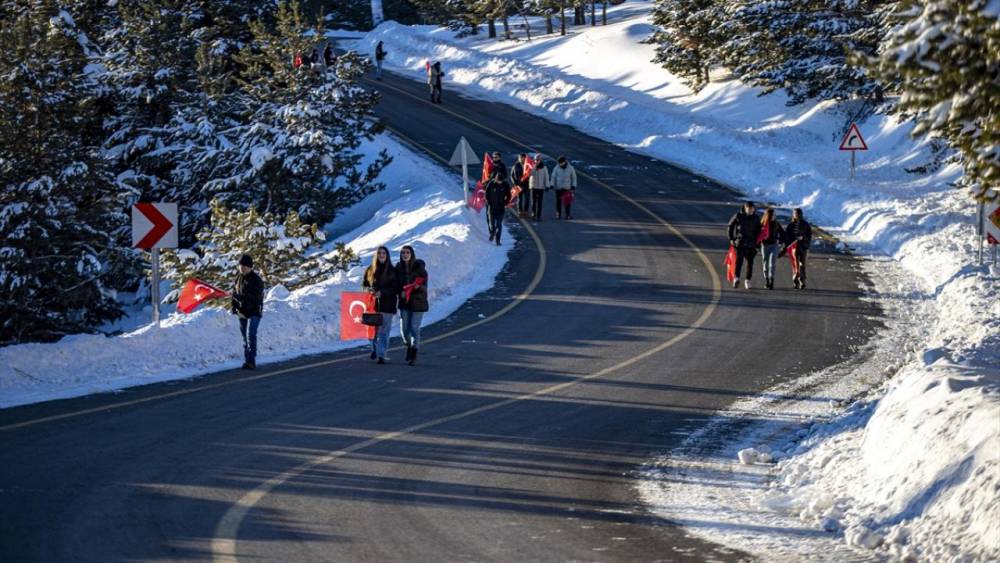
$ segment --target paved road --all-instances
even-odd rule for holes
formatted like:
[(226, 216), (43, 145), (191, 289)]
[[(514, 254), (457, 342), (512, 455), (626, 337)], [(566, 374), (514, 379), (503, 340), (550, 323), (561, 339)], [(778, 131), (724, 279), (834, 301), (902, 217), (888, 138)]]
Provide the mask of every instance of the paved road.
[[(874, 330), (875, 308), (859, 299), (864, 280), (856, 261), (821, 244), (812, 256), (810, 290), (790, 290), (784, 263), (776, 291), (719, 288), (724, 224), (735, 208), (736, 194), (695, 175), (500, 105), (446, 95), (443, 108), (427, 104), (423, 85), (390, 76), (378, 86), (385, 94), (379, 112), (389, 125), (420, 148), (447, 158), (461, 134), (478, 150), (497, 149), (508, 155), (527, 145), (551, 155), (569, 153), (583, 173), (573, 222), (551, 221), (554, 200), (548, 195), (546, 220), (533, 228), (510, 223), (519, 241), (494, 290), (475, 298), (448, 320), (426, 331), (439, 339), (424, 346), (419, 366), (374, 365), (356, 353), (307, 358), (254, 373), (227, 372), (200, 379), (0, 411), (0, 561), (66, 561), (229, 560), (308, 561), (598, 560), (613, 561), (739, 559), (743, 556), (689, 537), (643, 510), (633, 491), (633, 470), (650, 456), (684, 438), (681, 432), (738, 399), (843, 359)], [(499, 251), (482, 240), (483, 253)]]

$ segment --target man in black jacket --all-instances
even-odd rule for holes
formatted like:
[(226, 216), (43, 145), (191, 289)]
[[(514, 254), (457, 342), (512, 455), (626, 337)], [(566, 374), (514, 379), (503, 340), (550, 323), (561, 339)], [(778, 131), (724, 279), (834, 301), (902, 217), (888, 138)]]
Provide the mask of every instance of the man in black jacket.
[(527, 157), (526, 153), (521, 153), (511, 168), (510, 179), (512, 186), (517, 186), (521, 188), (519, 196), (518, 208), (522, 216), (526, 215), (530, 212), (531, 204), (531, 197), (529, 187), (529, 178), (525, 175), (526, 161)]
[(761, 227), (760, 219), (756, 214), (754, 202), (747, 201), (741, 210), (734, 215), (728, 225), (728, 237), (730, 244), (736, 248), (737, 256), (735, 268), (735, 276), (733, 287), (738, 287), (743, 263), (746, 262), (746, 274), (745, 287), (750, 290), (753, 271), (753, 262), (756, 255), (757, 240)]
[(796, 244), (794, 251), (796, 260), (798, 264), (798, 271), (793, 273), (793, 284), (796, 289), (805, 289), (806, 285), (806, 264), (808, 251), (811, 244), (812, 234), (811, 225), (803, 219), (803, 213), (801, 208), (794, 208), (792, 219), (785, 228), (784, 232), (785, 238), (784, 242), (786, 247)]
[(251, 256), (244, 254), (239, 261), (239, 273), (235, 281), (233, 290), (231, 294), (232, 302), (231, 312), (239, 316), (240, 329), (243, 338), (245, 361), (242, 368), (251, 370), (255, 368), (255, 364), (257, 348), (257, 331), (261, 319), (264, 297), (264, 284), (259, 275), (253, 271), (253, 261)]
[(506, 206), (510, 203), (511, 195), (511, 185), (504, 179), (502, 169), (498, 167), (494, 169), (490, 179), (487, 183), (485, 190), (486, 207), (491, 241), (495, 241), (498, 247), (501, 243), (502, 222), (504, 218)]

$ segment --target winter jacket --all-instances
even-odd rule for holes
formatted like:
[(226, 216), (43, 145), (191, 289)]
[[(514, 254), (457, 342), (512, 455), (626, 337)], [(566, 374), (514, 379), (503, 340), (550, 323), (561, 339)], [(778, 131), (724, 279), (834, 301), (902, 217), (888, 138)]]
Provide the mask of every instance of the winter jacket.
[(502, 179), (498, 180), (492, 179), (487, 183), (485, 190), (485, 195), (487, 206), (492, 209), (501, 209), (507, 206), (511, 199), (511, 186), (506, 180)]
[(375, 55), (376, 61), (380, 61), (384, 60), (387, 54), (383, 47), (383, 45), (380, 41), (376, 48)]
[(331, 67), (335, 65), (337, 59), (332, 46), (328, 43), (323, 52), (325, 65)]
[(436, 65), (432, 65), (430, 72), (428, 76), (428, 84), (433, 87), (441, 88), (442, 82), (442, 78), (445, 74), (441, 69), (439, 65), (435, 64)]
[(529, 179), (522, 179), (524, 175), (525, 165), (518, 161), (513, 164), (510, 170), (510, 180), (513, 185), (517, 185), (523, 189), (527, 189), (529, 184)]
[(550, 187), (550, 177), (548, 169), (543, 164), (539, 163), (533, 170), (529, 178), (529, 188), (535, 190), (543, 190)]
[(811, 245), (812, 233), (811, 225), (803, 219), (799, 221), (791, 220), (784, 230), (784, 244), (789, 245), (797, 241), (800, 242), (800, 248), (808, 249)]
[[(774, 245), (783, 242), (784, 238), (784, 231), (777, 221), (771, 220), (769, 227), (768, 236), (762, 242), (763, 245)], [(761, 231), (763, 231), (763, 225), (761, 225)]]
[(376, 312), (388, 314), (397, 314), (397, 300), (402, 287), (395, 267), (390, 263), (382, 269), (381, 275), (377, 274), (373, 283), (368, 282), (367, 270), (363, 280), (363, 288), (371, 291), (376, 294)]
[(246, 274), (241, 273), (237, 275), (231, 295), (232, 304), (230, 310), (241, 318), (261, 317), (264, 299), (264, 284), (257, 272), (251, 271)]
[(414, 282), (418, 278), (423, 278), (423, 283), (411, 291), (409, 300), (406, 299), (405, 290), (400, 290), (399, 297), (398, 308), (402, 310), (408, 310), (414, 312), (425, 312), (429, 310), (428, 295), (427, 289), (428, 277), (424, 261), (419, 259), (411, 259), (412, 266), (408, 268), (406, 262), (400, 261), (396, 266), (397, 275), (400, 281), (402, 287)]
[(559, 164), (555, 165), (550, 175), (550, 183), (556, 190), (569, 189), (575, 189), (577, 185), (577, 176), (575, 170), (571, 164), (567, 163), (566, 168), (562, 168)]
[(756, 240), (761, 229), (760, 218), (756, 213), (748, 214), (741, 210), (733, 216), (728, 225), (728, 236), (730, 243), (737, 247), (744, 248), (756, 248), (757, 245)]

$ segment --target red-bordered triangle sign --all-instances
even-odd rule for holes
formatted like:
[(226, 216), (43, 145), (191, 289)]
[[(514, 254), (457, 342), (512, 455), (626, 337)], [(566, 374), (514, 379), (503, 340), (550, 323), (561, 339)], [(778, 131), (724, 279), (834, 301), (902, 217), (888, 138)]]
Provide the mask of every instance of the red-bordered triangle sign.
[(841, 142), (839, 149), (843, 151), (869, 150), (856, 124), (852, 123), (849, 130)]
[(178, 212), (176, 203), (138, 203), (132, 206), (132, 230), (133, 246), (140, 249), (149, 250), (156, 248), (176, 248), (178, 244)]

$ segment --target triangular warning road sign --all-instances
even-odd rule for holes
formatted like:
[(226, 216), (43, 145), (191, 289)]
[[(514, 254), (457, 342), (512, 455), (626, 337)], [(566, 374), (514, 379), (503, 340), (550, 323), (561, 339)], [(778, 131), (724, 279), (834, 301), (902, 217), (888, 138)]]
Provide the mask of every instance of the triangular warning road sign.
[(463, 135), (460, 140), (453, 153), (449, 162), (450, 165), (462, 165), (463, 161), (462, 157), (464, 152), (466, 157), (465, 164), (478, 164), (480, 161), (468, 142)]
[(869, 150), (856, 124), (852, 123), (849, 130), (843, 139), (839, 149), (843, 151)]

